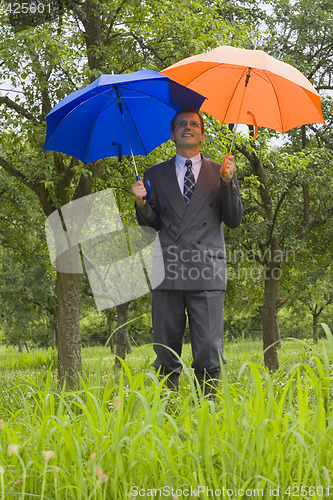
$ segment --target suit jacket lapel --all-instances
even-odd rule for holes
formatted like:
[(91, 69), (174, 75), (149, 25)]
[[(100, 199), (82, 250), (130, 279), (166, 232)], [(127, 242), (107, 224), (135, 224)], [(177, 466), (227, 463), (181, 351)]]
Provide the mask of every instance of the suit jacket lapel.
[(190, 202), (185, 211), (182, 222), (179, 229), (177, 237), (179, 237), (193, 221), (202, 208), (214, 187), (220, 179), (216, 172), (216, 168), (211, 165), (210, 162), (203, 157), (202, 160), (202, 165), (194, 192)]
[(159, 176), (159, 180), (160, 186), (165, 193), (169, 201), (171, 208), (175, 211), (179, 218), (183, 218), (185, 212), (187, 207), (182, 194), (180, 190), (176, 174), (175, 163), (175, 156), (166, 163), (168, 164), (163, 167), (163, 173)]

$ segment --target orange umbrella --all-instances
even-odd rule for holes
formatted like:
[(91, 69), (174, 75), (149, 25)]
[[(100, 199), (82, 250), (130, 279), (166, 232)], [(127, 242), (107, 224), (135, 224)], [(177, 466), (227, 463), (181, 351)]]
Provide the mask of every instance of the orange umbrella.
[(234, 134), (230, 150), (232, 149), (237, 123), (269, 128), (283, 133), (293, 128), (310, 123), (325, 123), (322, 113), (319, 94), (303, 74), (293, 66), (278, 60), (259, 50), (250, 50), (227, 46), (220, 46), (208, 52), (186, 58), (161, 71), (175, 81), (207, 97), (200, 109), (218, 119), (222, 123), (228, 123), (235, 124)]

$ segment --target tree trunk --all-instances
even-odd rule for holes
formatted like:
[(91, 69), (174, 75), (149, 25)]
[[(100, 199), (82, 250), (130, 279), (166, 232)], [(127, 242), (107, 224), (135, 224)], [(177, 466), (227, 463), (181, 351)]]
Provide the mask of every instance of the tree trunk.
[(314, 344), (317, 344), (318, 342), (318, 324), (319, 314), (315, 312), (313, 312), (313, 340)]
[[(278, 285), (280, 276), (281, 256), (279, 256), (279, 251), (277, 239), (274, 235), (275, 220), (277, 212), (274, 212), (272, 196), (261, 160), (255, 153), (249, 154), (244, 146), (241, 150), (251, 163), (254, 172), (260, 182), (259, 189), (259, 193), (268, 224), (267, 227), (267, 242), (262, 244), (262, 250), (264, 254), (262, 262), (264, 265), (264, 295), (262, 311), (262, 332), (265, 366), (272, 372), (276, 371), (279, 365), (278, 361), (277, 346), (280, 341), (280, 337), (278, 325), (277, 312)], [(267, 250), (269, 250), (269, 256), (265, 256)]]
[(127, 330), (125, 339), (126, 345), (126, 352), (127, 354), (131, 354), (132, 350), (132, 348), (128, 332), (128, 330)]
[(107, 314), (108, 340), (111, 352), (111, 354), (114, 354), (114, 342), (112, 328), (112, 316), (110, 311), (109, 310)]
[(129, 302), (125, 302), (127, 303), (117, 305), (117, 326), (116, 349), (116, 353), (115, 364), (119, 366), (120, 362), (118, 358), (125, 359), (128, 348), (129, 339), (127, 327)]
[(57, 328), (55, 324), (52, 324), (51, 337), (51, 344), (52, 350), (55, 350), (57, 346)]
[(275, 331), (275, 337), (276, 345), (277, 349), (281, 349), (282, 345), (281, 344), (281, 339), (279, 327), (278, 318), (278, 316), (276, 312), (274, 325)]
[(80, 309), (79, 278), (78, 274), (74, 274), (57, 272), (58, 306), (58, 329), (57, 334), (58, 352), (58, 372), (61, 383), (65, 380), (72, 389), (78, 387), (78, 374), (82, 373), (81, 349), (79, 325), (80, 315)]
[(272, 372), (276, 371), (279, 367), (276, 341), (280, 339), (275, 338), (278, 330), (277, 327), (277, 310), (276, 303), (277, 305), (278, 288), (280, 273), (280, 268), (274, 263), (269, 263), (265, 268), (264, 292), (264, 296), (262, 314), (262, 331), (265, 366)]
[[(98, 3), (93, 0), (85, 0), (82, 6), (82, 9), (74, 9), (84, 26), (85, 30), (84, 35), (87, 50), (88, 64), (90, 69), (101, 69), (105, 57), (100, 47), (102, 43), (102, 37), (101, 14), (99, 10)], [(92, 78), (93, 81), (96, 77), (95, 75)]]

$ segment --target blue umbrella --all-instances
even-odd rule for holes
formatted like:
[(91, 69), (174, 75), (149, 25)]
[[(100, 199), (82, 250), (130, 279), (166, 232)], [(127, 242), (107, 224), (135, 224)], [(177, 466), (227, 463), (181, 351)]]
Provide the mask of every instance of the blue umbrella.
[(200, 108), (205, 98), (199, 94), (177, 83), (160, 73), (152, 70), (142, 70), (131, 73), (118, 75), (102, 75), (85, 88), (75, 91), (60, 101), (46, 116), (47, 130), (44, 149), (65, 153), (75, 157), (86, 163), (112, 156), (118, 156), (119, 161), (123, 155), (132, 155), (137, 179), (140, 179), (135, 162), (134, 155), (145, 155), (170, 138), (170, 123), (175, 113), (186, 107)]

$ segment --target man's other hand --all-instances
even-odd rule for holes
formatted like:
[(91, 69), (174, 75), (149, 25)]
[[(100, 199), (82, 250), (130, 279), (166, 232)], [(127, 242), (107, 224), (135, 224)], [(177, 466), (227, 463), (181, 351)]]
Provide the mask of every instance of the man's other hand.
[(224, 156), (224, 161), (226, 161), (226, 165), (224, 175), (222, 174), (223, 166), (224, 165), (221, 166), (220, 173), (222, 181), (226, 184), (230, 182), (233, 176), (236, 167), (234, 161), (234, 156), (229, 154)]

